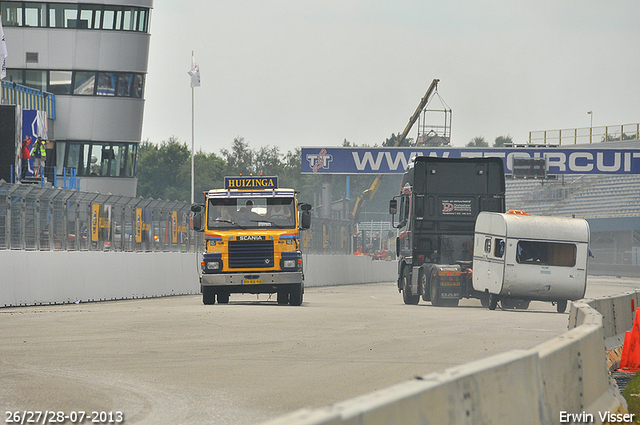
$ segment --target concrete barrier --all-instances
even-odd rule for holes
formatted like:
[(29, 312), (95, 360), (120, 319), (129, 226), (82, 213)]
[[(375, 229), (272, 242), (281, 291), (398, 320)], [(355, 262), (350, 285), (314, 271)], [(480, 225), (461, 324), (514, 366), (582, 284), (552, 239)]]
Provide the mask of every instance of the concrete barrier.
[(562, 423), (590, 423), (599, 424), (617, 421), (602, 415), (626, 413), (627, 406), (606, 368), (605, 338), (610, 339), (631, 328), (634, 319), (630, 311), (631, 299), (637, 304), (639, 291), (617, 296), (595, 300), (585, 300), (571, 304), (569, 332), (528, 350), (515, 350), (475, 362), (431, 374), (320, 409), (302, 409), (264, 423), (266, 425), (340, 425), (425, 424), (453, 423), (457, 424), (522, 423), (536, 425), (548, 425)]
[[(137, 252), (53, 251), (35, 251), (3, 250), (0, 254), (0, 307), (28, 305), (53, 304), (156, 297), (200, 293), (198, 276), (199, 262), (194, 253), (153, 252), (149, 253)], [(305, 286), (323, 286), (339, 284), (372, 283), (396, 280), (396, 262), (373, 260), (368, 256), (308, 255), (305, 259)]]

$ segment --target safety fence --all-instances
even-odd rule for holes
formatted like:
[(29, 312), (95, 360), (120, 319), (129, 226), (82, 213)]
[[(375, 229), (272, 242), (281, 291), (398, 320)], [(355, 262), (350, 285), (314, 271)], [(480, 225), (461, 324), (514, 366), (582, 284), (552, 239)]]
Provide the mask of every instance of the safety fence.
[(636, 140), (640, 138), (640, 124), (634, 124), (615, 125), (607, 126), (552, 130), (530, 131), (529, 138), (528, 144), (532, 145), (560, 145), (577, 144), (596, 143), (613, 141)]
[(0, 182), (0, 249), (86, 251), (193, 251), (199, 235), (190, 229), (190, 205), (185, 202), (156, 200), (60, 189), (44, 188), (37, 185), (11, 184)]
[[(0, 180), (0, 249), (47, 251), (114, 251), (137, 252), (191, 252), (202, 249), (203, 234), (192, 230), (190, 204), (186, 202), (157, 200), (43, 187), (35, 184), (11, 184)], [(302, 251), (307, 254), (352, 254), (351, 227), (350, 221), (316, 218), (312, 218), (310, 229), (301, 233)]]

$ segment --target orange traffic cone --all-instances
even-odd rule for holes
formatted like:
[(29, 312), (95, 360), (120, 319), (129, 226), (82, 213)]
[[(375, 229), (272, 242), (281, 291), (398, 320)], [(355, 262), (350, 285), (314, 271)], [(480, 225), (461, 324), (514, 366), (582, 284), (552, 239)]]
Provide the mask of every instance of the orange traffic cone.
[(620, 366), (618, 370), (620, 372), (629, 372), (633, 373), (637, 372), (640, 368), (640, 309), (635, 311), (635, 317), (631, 332), (627, 331), (624, 340)]

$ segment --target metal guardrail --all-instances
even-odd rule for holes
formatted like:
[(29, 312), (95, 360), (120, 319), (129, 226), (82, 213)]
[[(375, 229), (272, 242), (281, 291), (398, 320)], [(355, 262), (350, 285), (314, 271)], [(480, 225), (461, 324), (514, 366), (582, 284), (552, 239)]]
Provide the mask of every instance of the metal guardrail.
[[(192, 230), (190, 204), (186, 202), (155, 200), (56, 188), (49, 188), (34, 184), (11, 184), (0, 180), (0, 249), (47, 251), (112, 251), (139, 252), (158, 251), (192, 252), (202, 250), (203, 234)], [(307, 254), (352, 254), (350, 221), (312, 218), (311, 229), (301, 232), (302, 251)]]
[(190, 229), (190, 205), (185, 202), (155, 200), (51, 188), (43, 188), (36, 185), (0, 183), (0, 249), (36, 250), (97, 251), (192, 251), (201, 245), (202, 236)]
[(617, 125), (598, 127), (590, 127), (569, 129), (530, 131), (529, 138), (528, 144), (532, 145), (558, 145), (596, 143), (611, 141), (636, 140), (640, 138), (640, 123), (638, 124), (631, 124)]

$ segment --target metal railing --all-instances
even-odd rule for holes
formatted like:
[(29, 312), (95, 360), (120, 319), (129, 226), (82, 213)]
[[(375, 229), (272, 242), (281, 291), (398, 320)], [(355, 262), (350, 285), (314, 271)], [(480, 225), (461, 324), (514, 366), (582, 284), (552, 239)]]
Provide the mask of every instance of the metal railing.
[(187, 202), (166, 201), (60, 189), (44, 188), (35, 185), (11, 184), (0, 181), (0, 249), (83, 251), (193, 251), (202, 244), (202, 236), (190, 229), (190, 206)]
[(623, 125), (617, 125), (598, 127), (591, 127), (568, 129), (552, 130), (530, 131), (529, 138), (528, 144), (532, 145), (552, 145), (597, 143), (611, 141), (636, 140), (640, 139), (640, 124), (625, 124)]
[(351, 227), (351, 222), (347, 220), (341, 220), (325, 218), (319, 218), (313, 217), (311, 221), (311, 228), (301, 233), (301, 243), (303, 253), (312, 254), (352, 254)]
[[(69, 251), (117, 251), (134, 252), (163, 251), (186, 252), (203, 251), (203, 233), (192, 231), (190, 205), (186, 202), (157, 200), (43, 187), (29, 184), (11, 184), (0, 180), (0, 250)], [(351, 222), (343, 220), (312, 218), (311, 229), (301, 232), (301, 249), (305, 254), (351, 254)]]

